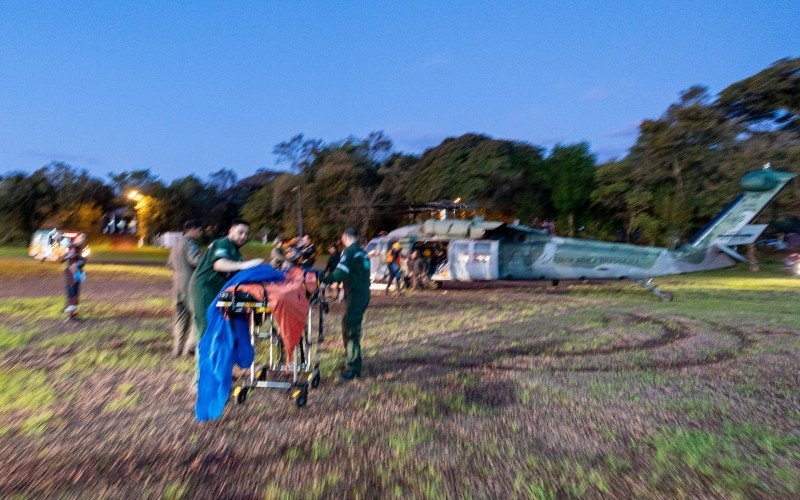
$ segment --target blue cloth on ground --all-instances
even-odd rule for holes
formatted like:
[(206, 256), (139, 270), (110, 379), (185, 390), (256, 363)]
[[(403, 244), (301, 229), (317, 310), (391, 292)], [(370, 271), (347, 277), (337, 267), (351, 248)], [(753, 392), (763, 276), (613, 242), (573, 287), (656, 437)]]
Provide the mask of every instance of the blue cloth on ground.
[[(197, 397), (195, 409), (196, 421), (217, 419), (221, 416), (230, 394), (232, 382), (232, 370), (234, 363), (241, 367), (250, 367), (254, 357), (254, 350), (250, 343), (249, 318), (244, 314), (235, 314), (226, 320), (221, 309), (217, 308), (218, 295), (206, 311), (207, 327), (197, 348), (198, 364)], [(277, 282), (284, 280), (284, 274), (268, 265), (262, 265), (238, 272), (220, 289), (220, 295), (227, 287), (244, 283)]]

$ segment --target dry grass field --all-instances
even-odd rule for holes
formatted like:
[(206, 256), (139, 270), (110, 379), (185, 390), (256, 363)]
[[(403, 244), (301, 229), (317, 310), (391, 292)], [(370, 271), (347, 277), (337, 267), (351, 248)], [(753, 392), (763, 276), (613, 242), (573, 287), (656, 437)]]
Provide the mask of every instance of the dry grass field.
[(452, 283), (442, 289), (388, 297), (375, 293), (364, 324), (365, 378), (346, 386), (335, 380), (342, 352), (338, 326), (343, 306), (335, 304), (326, 320), (328, 335), (323, 347), (321, 386), (310, 393), (307, 407), (298, 410), (283, 391), (253, 392), (244, 405), (230, 404), (221, 420), (200, 425), (193, 420), (193, 361), (170, 358), (169, 272), (162, 266), (109, 257), (89, 264), (83, 299), (84, 321), (74, 324), (62, 322), (63, 297), (61, 267), (29, 261), (20, 252), (0, 251), (0, 497), (169, 498), (367, 498), (405, 497), (513, 498), (673, 496), (747, 497), (800, 495), (800, 280), (782, 275), (776, 265), (756, 274), (740, 269), (663, 279), (658, 284), (675, 293), (676, 301), (664, 304), (632, 284)]

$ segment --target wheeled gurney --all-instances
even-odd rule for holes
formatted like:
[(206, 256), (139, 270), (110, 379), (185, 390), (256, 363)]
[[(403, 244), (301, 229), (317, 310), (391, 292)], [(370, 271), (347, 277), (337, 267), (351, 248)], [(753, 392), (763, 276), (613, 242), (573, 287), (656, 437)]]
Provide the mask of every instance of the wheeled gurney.
[[(249, 323), (250, 341), (255, 353), (250, 369), (234, 383), (231, 394), (239, 405), (244, 403), (250, 390), (260, 388), (289, 390), (298, 408), (307, 404), (309, 386), (316, 389), (320, 382), (318, 344), (324, 340), (324, 317), (328, 308), (327, 302), (319, 286), (319, 276), (316, 271), (306, 271), (296, 268), (287, 272), (288, 284), (248, 284), (231, 287), (220, 295), (216, 305), (228, 317), (235, 315), (245, 315)], [(308, 310), (300, 338), (292, 337), (288, 331), (281, 331), (280, 324), (287, 324), (287, 318), (279, 315), (297, 313), (297, 311), (288, 311), (277, 301), (285, 286), (301, 286), (308, 303)], [(265, 344), (268, 352), (259, 351), (258, 347)], [(258, 363), (259, 355), (266, 359)]]

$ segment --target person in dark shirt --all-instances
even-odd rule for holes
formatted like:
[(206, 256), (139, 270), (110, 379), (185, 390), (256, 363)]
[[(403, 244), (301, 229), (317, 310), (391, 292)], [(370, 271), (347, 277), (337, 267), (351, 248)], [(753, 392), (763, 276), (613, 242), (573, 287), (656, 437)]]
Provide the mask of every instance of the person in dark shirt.
[(344, 283), (346, 294), (346, 310), (342, 320), (342, 332), (346, 355), (346, 367), (339, 379), (345, 383), (361, 376), (362, 362), (360, 339), (364, 313), (370, 301), (370, 262), (365, 253), (358, 243), (358, 235), (354, 228), (347, 228), (344, 232), (341, 239), (344, 250), (337, 266), (332, 272), (324, 277), (322, 281), (325, 284), (340, 282)]
[(408, 263), (408, 267), (410, 275), (410, 287), (414, 289), (422, 289), (426, 275), (426, 263), (424, 259), (420, 254), (419, 249), (414, 249), (411, 254)]
[(207, 310), (226, 282), (238, 271), (254, 267), (263, 263), (263, 259), (259, 258), (243, 261), (240, 249), (247, 239), (249, 232), (249, 223), (243, 220), (234, 220), (231, 224), (227, 236), (216, 240), (209, 246), (198, 266), (192, 275), (190, 283), (191, 297), (191, 309), (194, 316), (195, 327), (198, 343), (205, 331)]
[(308, 235), (304, 235), (299, 241), (297, 250), (298, 256), (298, 264), (302, 267), (307, 270), (311, 269), (315, 263), (317, 254), (316, 249)]
[[(334, 242), (329, 246), (328, 251), (329, 255), (327, 263), (323, 273), (325, 276), (333, 272), (340, 262), (341, 254), (338, 244)], [(343, 294), (344, 290), (340, 283), (336, 282), (331, 284), (331, 290), (337, 295), (337, 302), (341, 302), (343, 298)]]

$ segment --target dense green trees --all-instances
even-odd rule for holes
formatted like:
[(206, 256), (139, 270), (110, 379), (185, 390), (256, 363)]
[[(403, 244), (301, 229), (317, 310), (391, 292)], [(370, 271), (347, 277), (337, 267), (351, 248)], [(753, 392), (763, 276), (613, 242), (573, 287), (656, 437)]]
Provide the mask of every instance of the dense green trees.
[[(102, 212), (133, 206), (125, 194), (134, 188), (143, 195), (147, 204), (138, 206), (140, 229), (149, 235), (177, 228), (188, 218), (199, 218), (218, 231), (239, 214), (251, 221), (256, 232), (289, 236), (297, 233), (296, 203), (303, 204), (303, 230), (322, 240), (333, 240), (346, 225), (355, 226), (366, 235), (434, 214), (419, 207), (429, 202), (460, 200), (468, 206), (459, 216), (483, 215), (489, 218), (529, 223), (533, 218), (557, 220), (559, 233), (572, 234), (582, 227), (584, 236), (672, 246), (684, 241), (737, 193), (740, 176), (768, 162), (781, 169), (800, 173), (800, 59), (783, 59), (762, 71), (723, 90), (716, 99), (702, 86), (689, 87), (660, 117), (642, 121), (636, 141), (625, 158), (598, 165), (588, 143), (560, 144), (550, 150), (521, 141), (497, 139), (473, 133), (452, 137), (416, 156), (399, 152), (382, 132), (373, 132), (365, 138), (351, 137), (329, 143), (299, 134), (274, 147), (278, 170), (261, 170), (241, 180), (230, 169), (213, 172), (206, 181), (191, 175), (166, 184), (145, 169), (110, 175), (108, 183), (63, 164), (51, 164), (31, 174), (11, 173), (0, 180), (0, 222), (6, 229), (3, 240), (25, 239), (36, 228), (48, 224), (97, 231)], [(800, 218), (800, 183), (794, 182), (779, 196), (762, 217), (780, 230), (797, 229)]]
[[(756, 75), (727, 87), (715, 101), (703, 87), (693, 87), (683, 93), (677, 103), (670, 106), (661, 118), (642, 121), (637, 141), (623, 160), (602, 165), (597, 170), (597, 187), (592, 196), (596, 209), (609, 215), (612, 227), (606, 227), (606, 233), (622, 227), (625, 240), (668, 245), (684, 240), (735, 196), (739, 189), (738, 180), (745, 173), (768, 163), (782, 170), (800, 173), (800, 129), (796, 126), (800, 109), (800, 59), (783, 59)], [(798, 182), (793, 182), (778, 197), (762, 217), (765, 222), (773, 221), (781, 230), (798, 229), (800, 210)]]

